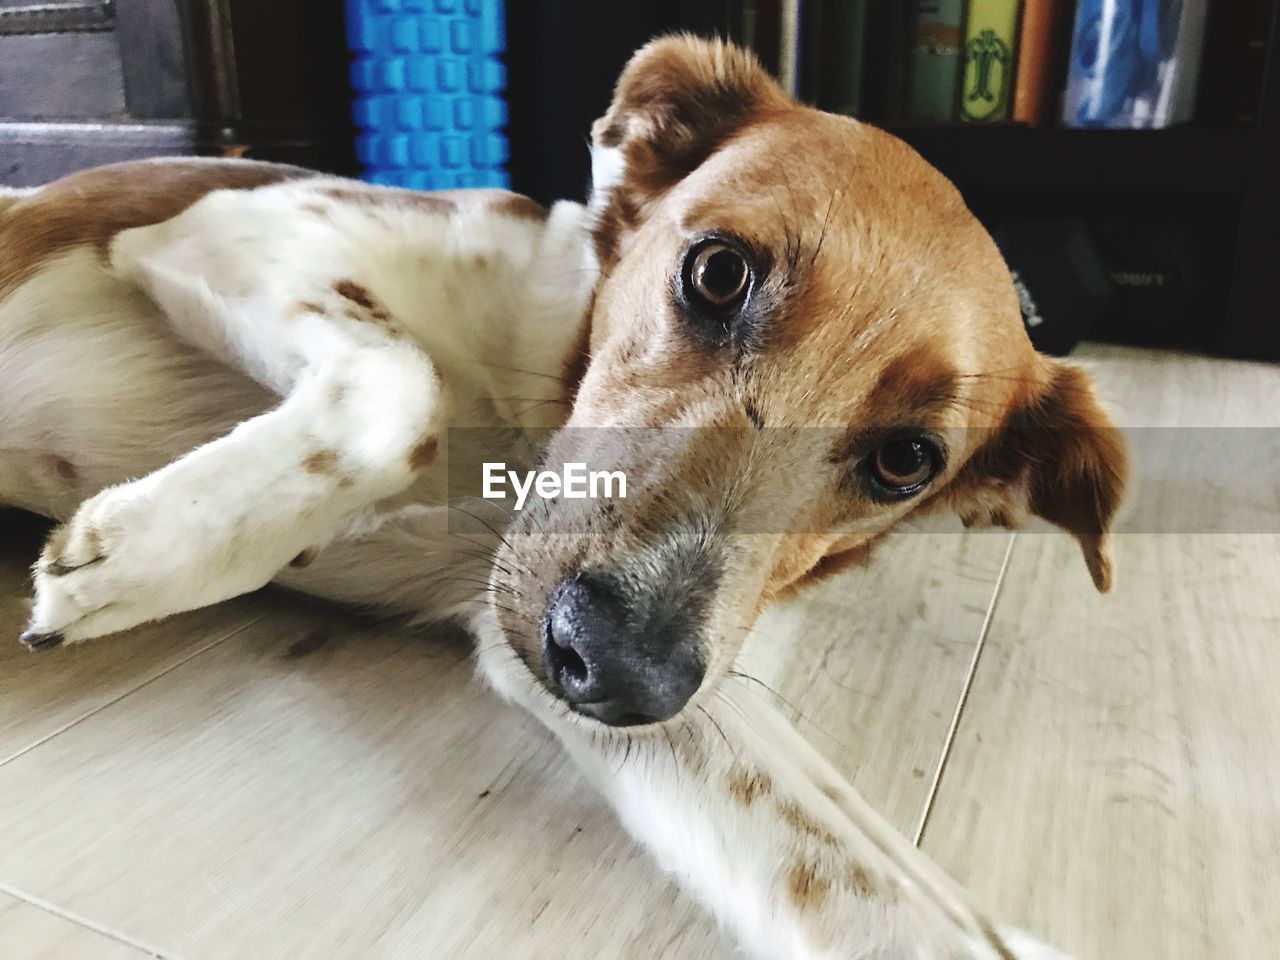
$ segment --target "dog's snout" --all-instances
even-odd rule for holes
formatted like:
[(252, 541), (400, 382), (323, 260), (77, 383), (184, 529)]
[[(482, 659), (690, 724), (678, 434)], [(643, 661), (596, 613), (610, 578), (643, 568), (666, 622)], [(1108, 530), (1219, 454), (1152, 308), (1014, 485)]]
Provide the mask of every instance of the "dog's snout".
[(636, 611), (619, 589), (603, 579), (581, 574), (561, 584), (551, 596), (546, 615), (543, 643), (543, 663), (549, 684), (574, 709), (610, 725), (625, 726), (663, 721), (679, 713), (701, 684), (704, 670), (693, 629), (679, 617), (654, 616), (654, 611)]

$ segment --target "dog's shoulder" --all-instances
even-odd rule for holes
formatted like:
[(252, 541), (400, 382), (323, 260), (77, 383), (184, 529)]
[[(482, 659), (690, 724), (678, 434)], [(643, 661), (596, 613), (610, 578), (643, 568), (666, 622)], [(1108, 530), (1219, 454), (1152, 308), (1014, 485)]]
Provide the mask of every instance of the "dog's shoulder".
[(0, 299), (28, 279), (42, 264), (61, 253), (84, 247), (105, 260), (112, 240), (124, 230), (159, 223), (175, 217), (212, 192), (220, 190), (250, 190), (273, 184), (316, 177), (312, 172), (289, 166), (251, 161), (192, 158), (173, 158), (120, 163), (78, 172), (34, 190), (6, 195), (6, 203), (0, 207)]

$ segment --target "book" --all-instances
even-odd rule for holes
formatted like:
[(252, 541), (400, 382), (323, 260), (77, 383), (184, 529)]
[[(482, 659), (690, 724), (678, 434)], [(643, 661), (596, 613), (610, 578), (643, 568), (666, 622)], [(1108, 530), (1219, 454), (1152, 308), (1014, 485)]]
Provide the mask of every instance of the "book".
[(1058, 0), (1024, 0), (1017, 50), (1015, 57), (1017, 68), (1015, 75), (1012, 114), (1013, 120), (1035, 126), (1042, 126), (1050, 119), (1055, 95), (1053, 80), (1056, 74), (1057, 52), (1064, 27), (1062, 15), (1065, 6)]
[(817, 103), (824, 110), (860, 117), (862, 110), (862, 87), (867, 5), (866, 0), (844, 0), (827, 4), (821, 26), (821, 33), (815, 45), (819, 59), (819, 85)]
[(960, 118), (970, 121), (995, 121), (1008, 119), (1012, 97), (1019, 8), (1019, 0), (971, 0), (965, 28), (964, 68), (960, 99)]
[(955, 119), (964, 25), (964, 0), (915, 0), (914, 4), (905, 114), (906, 120), (914, 122), (945, 122)]

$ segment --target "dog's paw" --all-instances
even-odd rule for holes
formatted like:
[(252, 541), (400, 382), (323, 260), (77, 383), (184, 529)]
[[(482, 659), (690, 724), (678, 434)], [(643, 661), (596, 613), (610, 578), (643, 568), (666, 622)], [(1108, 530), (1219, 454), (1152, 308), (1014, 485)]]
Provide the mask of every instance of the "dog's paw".
[(30, 620), (19, 640), (31, 650), (43, 650), (113, 633), (165, 614), (156, 604), (157, 592), (163, 584), (164, 547), (156, 542), (154, 517), (148, 515), (130, 485), (108, 489), (84, 503), (70, 521), (56, 529), (50, 536), (33, 571), (35, 591)]

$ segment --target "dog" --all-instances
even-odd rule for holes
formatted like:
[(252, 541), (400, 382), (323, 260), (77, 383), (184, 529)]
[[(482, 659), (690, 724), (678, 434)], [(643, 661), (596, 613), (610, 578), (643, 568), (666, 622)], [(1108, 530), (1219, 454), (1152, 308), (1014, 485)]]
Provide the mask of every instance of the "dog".
[[(1112, 584), (1107, 536), (1124, 493), (1129, 459), (1083, 371), (1035, 352), (1025, 334), (1009, 269), (956, 190), (903, 142), (866, 124), (796, 104), (745, 51), (679, 35), (654, 41), (633, 56), (592, 136), (593, 183), (588, 202), (541, 206), (506, 191), (410, 192), (242, 160), (169, 159), (110, 166), (0, 197), (0, 501), (59, 520), (33, 569), (34, 601), (22, 642), (35, 651), (83, 642), (275, 583), (388, 615), (465, 621), (476, 637), (480, 671), (499, 692), (538, 715), (599, 785), (627, 828), (759, 958), (1043, 958), (1061, 955), (1030, 937), (987, 921), (934, 865), (886, 825), (766, 701), (725, 678), (740, 644), (763, 607), (857, 560), (875, 538), (906, 517), (954, 512), (967, 524), (1014, 526), (1035, 515), (1074, 534), (1098, 590)], [(631, 482), (627, 497), (533, 498), (519, 510), (473, 497), (479, 474), (457, 481), (458, 465), (490, 456), (495, 441), (504, 462), (538, 466), (603, 461)]]

